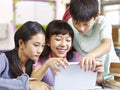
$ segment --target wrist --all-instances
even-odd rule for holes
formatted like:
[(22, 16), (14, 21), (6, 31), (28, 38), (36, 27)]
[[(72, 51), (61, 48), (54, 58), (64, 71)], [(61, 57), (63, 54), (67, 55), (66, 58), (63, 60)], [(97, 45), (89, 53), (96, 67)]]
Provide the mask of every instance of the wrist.
[(103, 84), (104, 82), (103, 73), (99, 72), (97, 75), (97, 84)]

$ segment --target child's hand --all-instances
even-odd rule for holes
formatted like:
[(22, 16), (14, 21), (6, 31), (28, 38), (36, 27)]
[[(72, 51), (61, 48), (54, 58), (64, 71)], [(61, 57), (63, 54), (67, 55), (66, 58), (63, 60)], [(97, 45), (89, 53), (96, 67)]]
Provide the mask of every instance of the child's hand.
[(102, 61), (103, 60), (97, 59), (96, 60), (96, 67), (94, 71), (99, 73), (103, 73), (104, 71), (104, 67)]
[(84, 56), (80, 62), (80, 66), (82, 69), (83, 67), (85, 71), (89, 71), (93, 70), (91, 71), (95, 70), (96, 66), (96, 62), (95, 57), (91, 54), (87, 54), (85, 57)]
[(51, 58), (47, 60), (49, 66), (52, 68), (55, 73), (59, 72), (60, 71), (58, 66), (60, 65), (64, 67), (65, 69), (68, 65), (68, 61), (66, 59), (62, 58)]
[(38, 81), (29, 81), (29, 84), (30, 90), (51, 90), (51, 88), (47, 83)]
[(97, 84), (105, 83), (104, 82), (103, 74), (104, 72), (104, 67), (102, 61), (103, 60), (97, 59), (96, 60), (96, 67), (94, 71), (98, 73), (97, 76)]

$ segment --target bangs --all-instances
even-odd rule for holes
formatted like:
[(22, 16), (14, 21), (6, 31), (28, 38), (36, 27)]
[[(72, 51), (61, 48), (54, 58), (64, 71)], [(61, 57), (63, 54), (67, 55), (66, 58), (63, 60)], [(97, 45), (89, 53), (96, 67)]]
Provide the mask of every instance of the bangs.
[(48, 26), (46, 30), (46, 39), (50, 39), (51, 36), (54, 35), (62, 34), (63, 35), (67, 34), (71, 36), (69, 37), (71, 37), (73, 41), (74, 33), (70, 25), (67, 23), (60, 20), (55, 20), (51, 22), (48, 24)]
[(63, 29), (59, 29), (55, 28), (57, 29), (53, 30), (54, 31), (50, 34), (52, 35), (56, 35), (60, 34), (65, 35), (67, 34), (71, 36), (71, 35), (70, 31)]

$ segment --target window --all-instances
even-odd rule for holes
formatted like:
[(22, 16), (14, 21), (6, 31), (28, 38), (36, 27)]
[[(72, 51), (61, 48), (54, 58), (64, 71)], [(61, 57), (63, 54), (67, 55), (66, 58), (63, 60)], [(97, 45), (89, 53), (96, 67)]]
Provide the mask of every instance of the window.
[(120, 0), (101, 0), (101, 13), (106, 16), (113, 26), (114, 25), (120, 25)]
[(15, 17), (14, 17), (15, 19), (15, 23), (17, 27), (21, 26), (23, 23), (30, 20), (37, 21), (44, 26), (46, 26), (51, 20), (55, 19), (56, 15), (56, 2), (53, 0), (54, 1), (45, 0), (47, 1), (41, 0), (20, 0), (16, 2), (14, 8), (15, 6), (14, 14), (15, 12)]

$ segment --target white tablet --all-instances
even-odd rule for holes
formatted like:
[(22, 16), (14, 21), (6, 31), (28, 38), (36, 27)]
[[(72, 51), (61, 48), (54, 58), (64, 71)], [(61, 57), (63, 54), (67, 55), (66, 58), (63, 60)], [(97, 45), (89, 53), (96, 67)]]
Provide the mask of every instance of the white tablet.
[(80, 66), (78, 62), (73, 62), (69, 63), (69, 65), (65, 70), (62, 66), (58, 67), (60, 68), (60, 72), (55, 75), (55, 80), (53, 90), (89, 90), (87, 89), (91, 90), (94, 90), (96, 82), (97, 73), (96, 72), (88, 71), (86, 72), (80, 68)]

